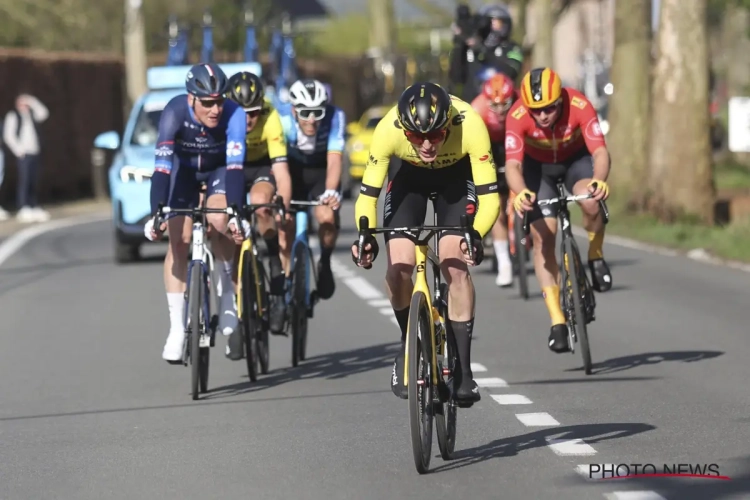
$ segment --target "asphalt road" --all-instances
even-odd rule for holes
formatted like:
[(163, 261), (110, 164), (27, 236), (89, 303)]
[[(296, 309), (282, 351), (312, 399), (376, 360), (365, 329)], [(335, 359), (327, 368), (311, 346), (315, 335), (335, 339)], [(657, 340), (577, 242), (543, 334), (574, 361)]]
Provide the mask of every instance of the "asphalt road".
[[(750, 342), (747, 317), (750, 300), (750, 273), (608, 245), (605, 250), (614, 274), (614, 290), (598, 296), (598, 319), (590, 328), (595, 375), (583, 375), (579, 354), (555, 355), (546, 348), (549, 320), (535, 284), (530, 301), (520, 300), (514, 290), (497, 290), (487, 263), (475, 271), (478, 309), (473, 361), (482, 365), (474, 374), (502, 387), (483, 387), (481, 403), (460, 412), (456, 459), (444, 463), (434, 444), (433, 474), (418, 476), (411, 455), (407, 403), (392, 396), (388, 385), (398, 334), (383, 300), (384, 257), (369, 271), (355, 269), (346, 249), (353, 238), (351, 204), (342, 209), (345, 228), (337, 258), (338, 289), (333, 299), (319, 303), (311, 324), (307, 362), (291, 370), (289, 339), (272, 337), (270, 374), (249, 384), (243, 363), (223, 358), (224, 339), (219, 339), (211, 358), (210, 393), (201, 401), (190, 400), (190, 369), (169, 365), (159, 357), (168, 327), (161, 263), (164, 247), (151, 246), (147, 262), (119, 267), (113, 264), (109, 223), (96, 222), (46, 233), (31, 241), (0, 267), (0, 317), (4, 318), (0, 351), (0, 499), (206, 499), (496, 498), (519, 499), (721, 499), (750, 498)], [(731, 480), (666, 478), (587, 481), (575, 468), (589, 463), (716, 464)]]

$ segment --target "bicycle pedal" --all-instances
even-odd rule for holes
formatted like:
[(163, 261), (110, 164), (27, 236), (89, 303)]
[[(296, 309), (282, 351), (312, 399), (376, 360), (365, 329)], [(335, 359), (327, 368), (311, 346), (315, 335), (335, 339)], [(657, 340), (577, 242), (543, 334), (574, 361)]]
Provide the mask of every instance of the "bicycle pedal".
[(203, 334), (205, 335), (201, 335), (200, 341), (199, 344), (201, 348), (207, 348), (212, 347), (211, 337), (208, 335)]

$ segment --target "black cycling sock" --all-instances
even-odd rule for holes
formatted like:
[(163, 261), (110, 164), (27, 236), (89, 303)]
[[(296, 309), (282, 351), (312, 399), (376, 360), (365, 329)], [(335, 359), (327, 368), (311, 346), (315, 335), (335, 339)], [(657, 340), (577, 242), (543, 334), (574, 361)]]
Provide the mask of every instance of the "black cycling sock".
[(410, 308), (406, 307), (405, 309), (399, 310), (394, 309), (395, 316), (401, 330), (401, 340), (403, 344), (406, 340), (407, 333), (409, 312)]
[(280, 253), (278, 238), (276, 234), (272, 236), (264, 239), (266, 244), (269, 256), (269, 261), (272, 277), (282, 273), (279, 251)]
[(321, 248), (320, 262), (327, 263), (325, 264), (330, 264), (330, 260), (333, 250), (332, 248), (321, 247)]
[(474, 323), (474, 319), (467, 321), (450, 321), (452, 330), (455, 338), (458, 360), (462, 375), (471, 377), (472, 373), (470, 365), (471, 341)]

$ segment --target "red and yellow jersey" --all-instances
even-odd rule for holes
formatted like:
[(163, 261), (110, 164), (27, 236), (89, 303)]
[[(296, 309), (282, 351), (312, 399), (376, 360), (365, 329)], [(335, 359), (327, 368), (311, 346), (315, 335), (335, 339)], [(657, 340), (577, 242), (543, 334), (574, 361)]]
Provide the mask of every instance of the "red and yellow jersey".
[(585, 147), (591, 154), (598, 148), (606, 145), (594, 107), (582, 93), (572, 88), (565, 87), (562, 92), (562, 114), (552, 128), (540, 128), (520, 99), (515, 103), (509, 112), (506, 121), (505, 149), (506, 153), (506, 162), (510, 160), (523, 161), (524, 154), (541, 163), (562, 163), (579, 153)]
[[(504, 142), (505, 138), (506, 123), (508, 115), (506, 114), (505, 120), (499, 120), (496, 113), (491, 110), (490, 105), (490, 100), (482, 94), (479, 94), (471, 103), (472, 108), (480, 115), (488, 130), (491, 142), (494, 143), (500, 143)], [(518, 97), (517, 92), (513, 90), (513, 101), (517, 103)]]

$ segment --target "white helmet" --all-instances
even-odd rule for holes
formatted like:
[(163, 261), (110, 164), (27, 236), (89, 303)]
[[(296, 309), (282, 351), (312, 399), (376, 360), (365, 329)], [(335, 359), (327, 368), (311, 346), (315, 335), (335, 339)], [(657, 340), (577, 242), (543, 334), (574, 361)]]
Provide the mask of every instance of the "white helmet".
[(328, 94), (323, 84), (317, 80), (311, 79), (304, 79), (294, 82), (289, 90), (290, 101), (294, 107), (313, 108), (319, 108), (328, 105)]

